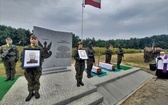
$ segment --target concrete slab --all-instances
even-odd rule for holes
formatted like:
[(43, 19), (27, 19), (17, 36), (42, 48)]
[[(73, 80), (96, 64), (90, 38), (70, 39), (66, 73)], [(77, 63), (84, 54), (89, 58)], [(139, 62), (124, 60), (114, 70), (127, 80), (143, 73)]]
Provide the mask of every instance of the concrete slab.
[(40, 80), (41, 82), (41, 87), (40, 91), (41, 95), (40, 99), (36, 99), (33, 97), (29, 102), (25, 102), (25, 98), (26, 98), (28, 94), (27, 87), (27, 82), (24, 77), (20, 77), (15, 83), (4, 97), (1, 104), (4, 105), (44, 105), (52, 105), (50, 104), (61, 105), (66, 104), (84, 96), (94, 92), (96, 91), (96, 87), (84, 81), (85, 85), (86, 86), (78, 87), (76, 86), (76, 82), (74, 73), (72, 72), (62, 72), (64, 73), (59, 73), (47, 75), (42, 76)]
[(97, 88), (97, 90), (102, 96), (103, 94), (103, 104), (106, 105), (114, 105), (112, 104), (119, 102), (113, 97), (114, 96), (110, 94), (104, 87), (101, 86)]
[(122, 91), (120, 87), (115, 87), (117, 86), (113, 85), (113, 82), (111, 82), (102, 86), (117, 100), (117, 102), (121, 100), (122, 97), (123, 99), (124, 95), (126, 95), (128, 94), (124, 94), (124, 93), (123, 89)]
[(115, 81), (111, 83), (115, 86), (118, 87), (120, 87), (121, 90), (124, 91), (125, 95), (129, 94), (131, 91), (129, 88), (129, 86), (125, 83), (124, 83), (118, 79), (119, 80), (115, 80)]
[[(104, 97), (104, 101), (102, 102), (106, 105), (114, 105), (116, 104), (125, 97), (133, 92), (144, 83), (147, 83), (145, 82), (154, 76), (150, 74), (143, 71), (139, 71), (141, 70), (138, 71), (133, 73), (116, 80), (110, 82), (98, 87), (98, 92), (100, 92)], [(104, 94), (104, 92), (108, 93), (109, 94)], [(112, 95), (111, 96), (111, 97), (108, 96)], [(116, 101), (113, 100), (116, 99)]]

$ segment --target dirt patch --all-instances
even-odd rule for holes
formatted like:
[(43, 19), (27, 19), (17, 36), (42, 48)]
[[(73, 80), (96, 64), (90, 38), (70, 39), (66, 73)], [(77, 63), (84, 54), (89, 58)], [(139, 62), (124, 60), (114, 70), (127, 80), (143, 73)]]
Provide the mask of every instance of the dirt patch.
[(165, 79), (157, 79), (157, 81), (155, 76), (154, 78), (153, 78), (146, 84), (135, 93), (122, 104), (123, 105), (167, 105), (168, 101), (168, 81), (167, 79), (163, 80)]

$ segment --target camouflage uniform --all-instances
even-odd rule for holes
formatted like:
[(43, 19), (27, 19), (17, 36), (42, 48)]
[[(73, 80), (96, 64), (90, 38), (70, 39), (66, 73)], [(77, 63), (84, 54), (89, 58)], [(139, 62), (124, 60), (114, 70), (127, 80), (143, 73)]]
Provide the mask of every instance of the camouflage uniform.
[[(74, 54), (74, 59), (76, 60), (75, 65), (76, 74), (77, 86), (81, 85), (79, 84), (83, 85), (82, 81), (84, 68), (85, 68), (85, 60), (79, 58), (78, 49), (77, 49)], [(80, 48), (79, 50), (81, 50)]]
[(110, 47), (108, 45), (107, 48), (105, 52), (105, 58), (106, 58), (105, 62), (110, 64), (111, 62), (112, 51), (108, 48)]
[[(28, 91), (30, 92), (34, 92), (32, 91), (38, 92), (40, 88), (40, 81), (39, 80), (42, 73), (42, 66), (41, 68), (42, 63), (44, 60), (44, 52), (42, 48), (40, 46), (36, 45), (33, 47), (30, 45), (23, 48), (26, 49), (40, 49), (41, 53), (41, 58), (39, 59), (41, 59), (40, 63), (41, 63), (40, 67), (30, 68), (25, 68), (24, 74), (26, 79), (28, 82)], [(22, 62), (23, 58), (23, 53), (22, 51), (21, 58), (22, 63), (23, 65), (23, 60)]]
[(94, 76), (91, 75), (91, 71), (92, 69), (93, 63), (95, 63), (94, 52), (95, 54), (95, 52), (91, 46), (89, 46), (86, 51), (87, 55), (88, 55), (87, 64), (87, 77), (89, 78)]
[[(0, 48), (0, 52), (4, 65), (6, 72), (6, 77), (7, 75), (6, 81), (11, 80), (9, 79), (14, 80), (15, 73), (16, 73), (15, 69), (16, 63), (17, 62), (19, 57), (19, 53), (18, 48), (14, 45), (10, 44), (9, 46), (7, 45), (2, 45)], [(5, 55), (7, 56), (3, 58), (4, 55)]]
[(117, 54), (117, 68), (120, 69), (121, 69), (120, 66), (121, 60), (122, 62), (122, 57), (124, 57), (124, 53), (121, 47), (122, 46), (119, 46)]
[[(35, 98), (37, 99), (40, 98), (39, 90), (40, 88), (40, 81), (39, 81), (42, 74), (42, 63), (44, 60), (44, 53), (43, 48), (37, 45), (38, 41), (36, 36), (35, 35), (31, 35), (30, 38), (30, 42), (31, 44), (25, 47), (24, 48), (21, 55), (21, 59), (20, 59), (22, 62), (22, 68), (24, 63), (25, 62), (23, 58), (25, 58), (23, 57), (27, 55), (23, 55), (24, 51), (27, 49), (33, 50), (34, 49), (40, 50), (40, 62), (39, 60), (40, 65), (37, 67), (27, 67), (23, 68), (25, 69), (24, 73), (25, 77), (28, 82), (28, 88), (29, 94), (25, 100), (25, 101), (29, 101), (35, 94)], [(30, 59), (35, 59), (36, 55), (35, 53), (31, 52), (29, 54)], [(35, 93), (33, 92), (34, 90), (35, 92)]]

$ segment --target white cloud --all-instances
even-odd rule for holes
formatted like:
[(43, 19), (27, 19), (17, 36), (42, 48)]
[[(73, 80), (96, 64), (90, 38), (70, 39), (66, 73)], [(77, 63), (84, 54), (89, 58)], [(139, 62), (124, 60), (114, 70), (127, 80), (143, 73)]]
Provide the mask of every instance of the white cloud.
[[(168, 34), (168, 0), (149, 0), (145, 1), (139, 0), (102, 0), (102, 8), (100, 9), (94, 7), (87, 4), (84, 9), (84, 33), (83, 38), (90, 38), (95, 37), (95, 39), (106, 39), (104, 40), (113, 39), (122, 39), (126, 38), (127, 39), (137, 37), (143, 37), (160, 34)], [(32, 30), (33, 26), (37, 26), (46, 28), (58, 31), (72, 32), (77, 35), (81, 36), (81, 30), (82, 8), (82, 0), (0, 0), (0, 24), (11, 26), (17, 28), (23, 28)]]

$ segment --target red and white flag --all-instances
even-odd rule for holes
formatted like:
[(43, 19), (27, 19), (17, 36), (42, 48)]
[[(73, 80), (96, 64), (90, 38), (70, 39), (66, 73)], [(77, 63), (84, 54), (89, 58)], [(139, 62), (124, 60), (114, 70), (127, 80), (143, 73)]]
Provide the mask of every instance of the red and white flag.
[(91, 5), (98, 8), (101, 8), (101, 0), (85, 0), (85, 5)]

